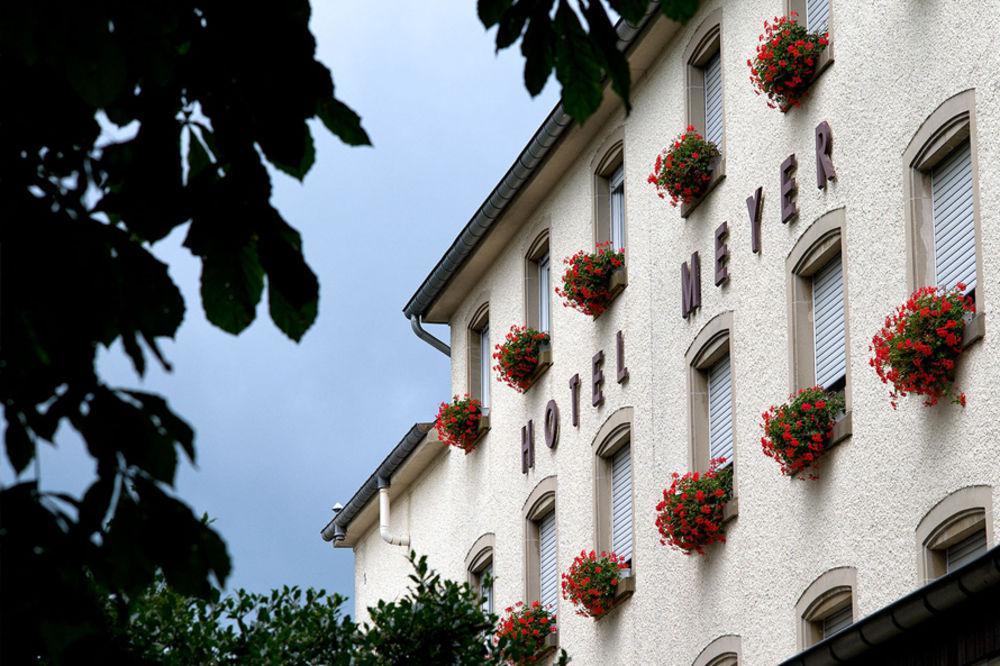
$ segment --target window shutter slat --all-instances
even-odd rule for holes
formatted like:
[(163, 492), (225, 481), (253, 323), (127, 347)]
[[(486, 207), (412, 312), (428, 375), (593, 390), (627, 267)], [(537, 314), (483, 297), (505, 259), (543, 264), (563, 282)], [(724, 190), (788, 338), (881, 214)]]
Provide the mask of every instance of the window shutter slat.
[(632, 533), (633, 529), (632, 500), (632, 478), (630, 446), (626, 445), (612, 456), (611, 492), (612, 514), (611, 537), (611, 550), (626, 560), (632, 560)]
[(849, 604), (843, 608), (832, 613), (823, 620), (823, 637), (824, 639), (850, 626), (853, 622), (853, 613), (852, 606)]
[(540, 593), (539, 600), (543, 606), (554, 612), (557, 606), (558, 598), (558, 568), (556, 554), (556, 532), (555, 511), (547, 513), (538, 523), (539, 541), (539, 569)]
[(614, 249), (620, 249), (624, 247), (624, 175), (623, 165), (618, 167), (609, 180), (611, 214), (610, 225), (610, 239)]
[(493, 596), (493, 586), (492, 582), (493, 566), (491, 562), (483, 568), (480, 574), (480, 586), (481, 608), (488, 613), (492, 613), (494, 609)]
[(845, 318), (843, 287), (842, 258), (839, 254), (813, 276), (813, 320), (815, 375), (816, 384), (828, 388), (846, 374)]
[(931, 171), (931, 181), (934, 237), (935, 280), (938, 287), (950, 289), (960, 282), (965, 283), (968, 291), (976, 286), (976, 250), (973, 193), (971, 146), (967, 141)]
[(704, 68), (705, 121), (705, 138), (721, 147), (723, 135), (722, 88), (721, 60), (720, 53), (716, 53), (706, 64)]
[(948, 548), (946, 552), (946, 571), (950, 572), (965, 564), (975, 559), (987, 551), (987, 542), (985, 530), (980, 530)]
[(484, 408), (488, 409), (490, 404), (491, 374), (491, 353), (488, 321), (484, 326), (480, 333), (480, 382), (481, 388), (480, 395), (481, 403)]
[(709, 369), (708, 382), (709, 442), (709, 458), (725, 457), (728, 463), (732, 462), (733, 452), (732, 409), (732, 398), (730, 364), (730, 356), (726, 356)]
[(549, 332), (551, 325), (550, 268), (550, 259), (548, 253), (545, 256), (539, 259), (537, 266), (538, 270), (539, 300), (539, 329), (543, 332)]
[(806, 0), (806, 26), (808, 31), (818, 33), (822, 33), (828, 30), (830, 7), (830, 0)]

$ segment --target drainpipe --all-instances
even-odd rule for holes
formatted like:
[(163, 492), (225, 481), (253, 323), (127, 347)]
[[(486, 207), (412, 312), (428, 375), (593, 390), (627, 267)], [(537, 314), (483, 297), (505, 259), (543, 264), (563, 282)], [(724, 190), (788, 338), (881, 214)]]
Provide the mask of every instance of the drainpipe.
[(423, 328), (419, 315), (415, 314), (410, 316), (411, 326), (414, 332), (419, 338), (450, 358), (450, 346), (437, 338)]
[(409, 546), (410, 542), (409, 536), (396, 536), (390, 533), (390, 499), (389, 495), (390, 479), (381, 475), (377, 477), (377, 485), (379, 494), (380, 534), (383, 540), (391, 545), (404, 546)]

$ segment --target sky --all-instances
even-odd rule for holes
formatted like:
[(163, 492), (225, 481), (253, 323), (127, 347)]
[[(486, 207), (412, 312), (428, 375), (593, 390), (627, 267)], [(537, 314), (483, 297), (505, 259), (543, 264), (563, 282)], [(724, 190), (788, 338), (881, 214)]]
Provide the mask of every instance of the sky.
[[(153, 247), (184, 294), (188, 312), (175, 340), (162, 346), (175, 369), (170, 374), (154, 368), (138, 379), (118, 346), (100, 353), (99, 367), (107, 383), (161, 393), (196, 430), (197, 465), (181, 464), (176, 491), (199, 515), (206, 511), (227, 542), (234, 567), (228, 586), (261, 591), (292, 583), (352, 595), (354, 557), (349, 549), (334, 549), (319, 536), (335, 502), (345, 503), (414, 422), (433, 420), (439, 401), (450, 398), (449, 359), (415, 337), (400, 310), (515, 158), (558, 99), (554, 80), (535, 100), (523, 89), (521, 56), (516, 49), (495, 56), (492, 37), (475, 17), (475, 0), (371, 2), (315, 0), (311, 27), (318, 43), (317, 56), (333, 73), (337, 96), (358, 111), (375, 147), (349, 149), (318, 125), (312, 126), (318, 152), (315, 166), (302, 183), (273, 171), (275, 205), (290, 224), (302, 232), (305, 256), (320, 280), (319, 317), (298, 346), (287, 338), (268, 319), (265, 295), (255, 323), (237, 338), (209, 325), (197, 296), (200, 265), (181, 245), (186, 226)], [(39, 466), (43, 488), (81, 493), (95, 476), (93, 463), (72, 429), (60, 429), (56, 447), (42, 447)], [(446, 328), (428, 327), (446, 341)]]

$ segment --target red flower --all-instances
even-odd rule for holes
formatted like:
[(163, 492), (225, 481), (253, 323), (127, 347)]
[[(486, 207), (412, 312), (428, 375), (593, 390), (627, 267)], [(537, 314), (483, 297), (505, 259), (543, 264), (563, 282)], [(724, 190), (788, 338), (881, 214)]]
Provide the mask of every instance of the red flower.
[(443, 443), (460, 448), (467, 454), (474, 450), (479, 437), (479, 426), (482, 415), (481, 403), (467, 394), (462, 398), (454, 396), (452, 404), (441, 402), (435, 423), (435, 428), (439, 438)]
[(605, 311), (611, 299), (610, 282), (614, 270), (624, 266), (624, 251), (612, 249), (610, 241), (598, 244), (594, 253), (587, 254), (582, 250), (563, 261), (568, 267), (562, 278), (562, 287), (555, 287), (556, 294), (563, 297), (565, 306), (571, 307), (591, 316), (598, 316)]
[(513, 325), (507, 334), (504, 342), (495, 345), (495, 351), (492, 356), (498, 363), (493, 368), (499, 374), (498, 381), (503, 381), (519, 392), (523, 392), (530, 387), (531, 377), (537, 366), (542, 345), (548, 342), (549, 338), (548, 334), (525, 326), (519, 326)]
[(664, 149), (655, 159), (653, 172), (646, 181), (656, 186), (658, 197), (663, 198), (669, 194), (673, 207), (679, 202), (688, 203), (702, 195), (706, 186), (711, 180), (711, 161), (720, 155), (717, 147), (713, 142), (707, 141), (689, 125), (686, 132), (673, 141), (673, 147)]
[(542, 607), (537, 601), (528, 606), (519, 601), (513, 606), (507, 607), (504, 615), (498, 622), (494, 638), (494, 643), (501, 646), (501, 655), (507, 664), (532, 664), (539, 660), (545, 650), (545, 636), (557, 631), (556, 616), (547, 609)]
[[(773, 24), (765, 21), (765, 33), (759, 36), (756, 58), (748, 60), (751, 81), (756, 88), (755, 92), (765, 94), (769, 100), (768, 106), (786, 109), (798, 105), (814, 73), (814, 56), (823, 50), (828, 43), (826, 36), (808, 32), (806, 28), (789, 17), (778, 17)], [(778, 59), (775, 66), (775, 53), (781, 53), (784, 57)]]
[(726, 541), (721, 527), (724, 507), (732, 493), (732, 467), (718, 468), (726, 459), (719, 458), (710, 461), (710, 467), (707, 473), (690, 472), (682, 476), (673, 472), (671, 486), (663, 491), (663, 501), (657, 504), (656, 524), (661, 536), (661, 544), (670, 546), (687, 554), (696, 553), (704, 555), (706, 547), (714, 543)]
[(800, 390), (797, 394), (789, 396), (789, 402), (779, 406), (772, 406), (762, 416), (762, 427), (764, 431), (761, 443), (764, 454), (778, 461), (783, 474), (795, 475), (810, 467), (809, 478), (816, 479), (814, 463), (832, 434), (834, 424), (844, 406), (844, 400), (841, 395), (824, 391), (820, 386)]

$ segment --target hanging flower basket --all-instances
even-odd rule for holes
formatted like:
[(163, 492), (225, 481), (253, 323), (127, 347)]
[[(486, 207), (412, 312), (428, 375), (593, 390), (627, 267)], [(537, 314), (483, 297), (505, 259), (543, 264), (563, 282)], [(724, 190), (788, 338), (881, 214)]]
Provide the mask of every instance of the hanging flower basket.
[(519, 665), (537, 663), (554, 645), (554, 638), (557, 632), (556, 615), (536, 601), (529, 605), (519, 601), (514, 606), (506, 607), (504, 615), (499, 621), (494, 640), (500, 649), (501, 655), (506, 663)]
[(562, 279), (562, 287), (556, 287), (555, 292), (564, 299), (564, 306), (573, 308), (587, 315), (598, 317), (605, 311), (612, 300), (625, 287), (624, 272), (624, 252), (613, 248), (610, 242), (597, 244), (595, 252), (589, 254), (581, 250), (572, 256), (563, 260), (567, 267)]
[(794, 20), (797, 14), (793, 12), (788, 16), (775, 17), (773, 23), (764, 21), (765, 33), (760, 35), (755, 58), (746, 60), (750, 71), (750, 79), (755, 87), (755, 93), (767, 95), (769, 107), (784, 110), (798, 105), (816, 73), (820, 55), (829, 46), (828, 33), (812, 33)]
[(689, 125), (686, 131), (675, 139), (671, 147), (665, 148), (656, 158), (653, 171), (646, 180), (655, 186), (660, 198), (670, 197), (672, 206), (676, 207), (679, 203), (690, 204), (705, 194), (712, 179), (713, 160), (721, 156), (718, 147), (712, 142), (705, 139), (695, 131), (694, 126)]
[(764, 454), (778, 461), (782, 473), (790, 476), (797, 475), (805, 469), (810, 469), (809, 479), (816, 479), (815, 471), (819, 460), (831, 441), (837, 419), (844, 408), (844, 399), (839, 393), (827, 392), (820, 386), (800, 390), (797, 394), (789, 396), (789, 402), (778, 406), (772, 406), (762, 414), (764, 435), (761, 439)]
[(907, 301), (886, 318), (884, 326), (874, 337), (870, 346), (872, 354), (870, 361), (882, 382), (891, 385), (890, 395), (892, 407), (897, 408), (899, 398), (911, 393), (925, 396), (924, 405), (933, 406), (943, 397), (964, 407), (966, 403), (966, 395), (955, 388), (954, 383), (957, 362), (963, 351), (963, 336), (966, 323), (965, 316), (975, 314), (975, 306), (972, 298), (964, 295), (965, 285), (961, 283), (948, 292), (934, 287), (924, 287), (914, 292)]
[(732, 466), (719, 469), (726, 458), (718, 458), (710, 461), (709, 472), (689, 472), (681, 476), (675, 472), (671, 486), (663, 491), (663, 500), (656, 505), (657, 516), (656, 524), (661, 536), (661, 543), (689, 555), (693, 553), (704, 555), (706, 546), (725, 541), (723, 522), (725, 506), (732, 496)]
[(576, 615), (598, 619), (614, 607), (620, 585), (624, 582), (623, 573), (629, 566), (627, 562), (614, 553), (601, 552), (599, 556), (592, 549), (589, 553), (582, 551), (574, 560), (568, 573), (562, 574), (562, 597), (577, 606)]
[(497, 362), (493, 369), (499, 373), (499, 380), (504, 382), (519, 392), (524, 392), (532, 385), (542, 370), (551, 364), (551, 353), (549, 349), (549, 334), (528, 327), (514, 325), (507, 334), (504, 342), (495, 346), (495, 351), (492, 356)]
[(483, 414), (480, 401), (466, 394), (462, 399), (455, 395), (451, 404), (441, 402), (435, 423), (435, 427), (441, 442), (462, 449), (467, 454), (471, 452), (482, 437), (489, 428), (488, 417)]

